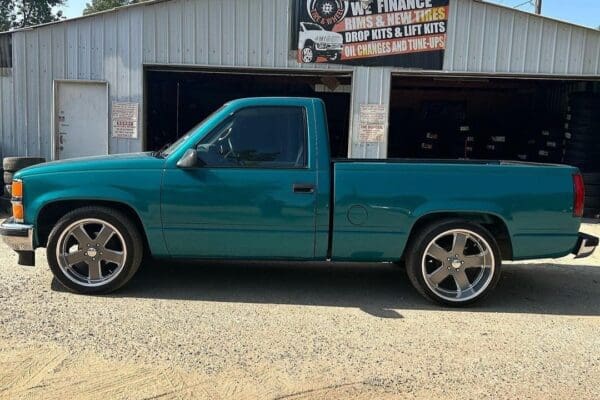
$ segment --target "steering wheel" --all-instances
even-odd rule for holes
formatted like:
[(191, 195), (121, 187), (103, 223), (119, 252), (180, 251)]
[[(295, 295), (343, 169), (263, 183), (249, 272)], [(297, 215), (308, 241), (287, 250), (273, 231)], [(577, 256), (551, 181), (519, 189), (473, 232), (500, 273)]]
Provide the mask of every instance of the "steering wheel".
[[(232, 154), (235, 157), (238, 162), (231, 140), (232, 127), (229, 127), (226, 133), (221, 137), (217, 140), (217, 144), (219, 147), (219, 152), (224, 159), (228, 159)], [(228, 147), (228, 151), (226, 152), (224, 148), (224, 142), (226, 141)]]

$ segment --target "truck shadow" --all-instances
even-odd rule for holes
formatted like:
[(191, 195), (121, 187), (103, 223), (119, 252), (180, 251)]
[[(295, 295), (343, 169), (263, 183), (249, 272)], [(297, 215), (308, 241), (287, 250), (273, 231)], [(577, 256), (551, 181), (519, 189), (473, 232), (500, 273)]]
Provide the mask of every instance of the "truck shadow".
[[(438, 311), (441, 307), (429, 302), (415, 292), (401, 268), (389, 265), (288, 263), (230, 262), (174, 263), (167, 261), (149, 265), (144, 265), (128, 285), (110, 296), (123, 297), (243, 303), (286, 304), (358, 308), (378, 318), (402, 318), (402, 310), (416, 309)], [(449, 309), (458, 312), (487, 312), (530, 313), (560, 315), (600, 315), (600, 266), (565, 265), (555, 264), (512, 264), (504, 266), (503, 275), (495, 291), (481, 303), (467, 309)], [(53, 288), (60, 291), (58, 283), (53, 282)]]

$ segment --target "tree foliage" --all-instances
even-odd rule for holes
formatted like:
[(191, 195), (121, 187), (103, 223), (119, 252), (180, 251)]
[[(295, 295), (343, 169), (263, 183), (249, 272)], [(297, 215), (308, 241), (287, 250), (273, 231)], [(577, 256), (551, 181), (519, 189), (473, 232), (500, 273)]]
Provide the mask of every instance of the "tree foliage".
[(9, 31), (12, 27), (13, 22), (16, 17), (14, 14), (14, 4), (13, 0), (0, 0), (0, 32)]
[(86, 15), (95, 13), (126, 5), (130, 3), (128, 0), (92, 0), (92, 3), (86, 3), (86, 6), (82, 14)]
[(64, 4), (64, 0), (0, 0), (0, 31), (5, 31), (14, 28), (20, 28), (56, 21), (64, 18), (63, 14), (61, 10), (55, 12), (54, 9)]

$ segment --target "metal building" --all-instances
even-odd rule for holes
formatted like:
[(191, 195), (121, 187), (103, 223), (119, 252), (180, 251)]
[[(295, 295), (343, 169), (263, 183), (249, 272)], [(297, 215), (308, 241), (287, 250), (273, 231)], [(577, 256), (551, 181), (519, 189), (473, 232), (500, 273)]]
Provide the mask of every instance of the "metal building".
[[(600, 32), (582, 27), (475, 0), (446, 0), (448, 11), (442, 69), (406, 67), (373, 62), (363, 64), (302, 63), (296, 49), (297, 0), (156, 0), (101, 13), (2, 34), (0, 40), (0, 118), (1, 156), (28, 155), (55, 159), (81, 155), (143, 151), (157, 146), (163, 136), (178, 135), (208, 112), (199, 103), (214, 96), (203, 86), (195, 86), (194, 80), (218, 80), (220, 85), (242, 88), (240, 94), (262, 93), (271, 86), (283, 93), (304, 93), (293, 82), (304, 82), (318, 95), (338, 94), (332, 102), (341, 129), (348, 127), (348, 137), (336, 140), (348, 156), (358, 158), (386, 158), (392, 141), (402, 142), (403, 132), (395, 118), (405, 110), (402, 98), (428, 93), (443, 84), (445, 93), (470, 87), (479, 92), (489, 86), (502, 93), (521, 90), (554, 103), (546, 107), (547, 112), (568, 113), (568, 94), (582, 90), (595, 92), (600, 74)], [(377, 111), (387, 116), (382, 136), (370, 136), (361, 130), (361, 118), (377, 118)], [(349, 3), (371, 4), (371, 1), (330, 1), (327, 6), (350, 7)], [(121, 115), (124, 122), (123, 134), (115, 135), (115, 122)], [(151, 131), (150, 122), (176, 121)], [(178, 106), (186, 97), (190, 97), (188, 109)], [(255, 79), (255, 86), (245, 86)], [(430, 1), (416, 0), (417, 5)], [(371, 109), (363, 106), (383, 105)], [(404, 153), (394, 149), (393, 155)]]

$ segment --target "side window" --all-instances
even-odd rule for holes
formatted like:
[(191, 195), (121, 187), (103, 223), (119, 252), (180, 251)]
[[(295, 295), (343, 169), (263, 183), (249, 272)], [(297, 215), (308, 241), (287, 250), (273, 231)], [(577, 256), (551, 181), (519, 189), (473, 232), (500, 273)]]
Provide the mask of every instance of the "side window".
[(220, 167), (275, 168), (304, 168), (307, 162), (306, 123), (305, 113), (303, 107), (252, 107), (240, 110), (225, 120), (206, 137), (202, 141), (197, 147), (199, 157), (207, 166)]

